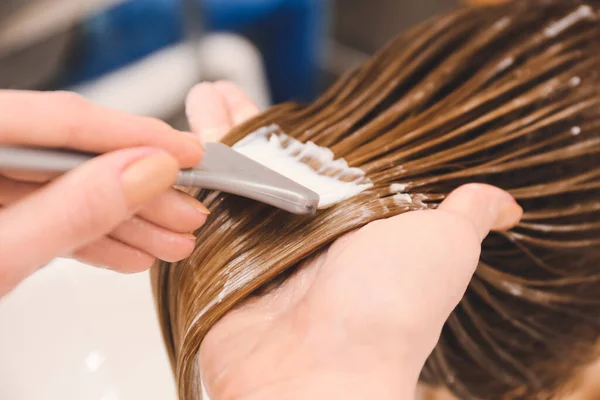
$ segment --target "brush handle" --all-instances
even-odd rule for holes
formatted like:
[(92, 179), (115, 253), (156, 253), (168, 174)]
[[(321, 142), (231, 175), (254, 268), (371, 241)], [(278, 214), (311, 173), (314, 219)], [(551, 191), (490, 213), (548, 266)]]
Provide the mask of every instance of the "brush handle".
[[(190, 187), (221, 191), (244, 197), (250, 198), (295, 214), (315, 214), (319, 199), (319, 195), (310, 190), (239, 154), (230, 148), (220, 143), (207, 143), (203, 161), (194, 168), (180, 171), (175, 186)], [(65, 173), (80, 166), (99, 154), (85, 153), (69, 150), (60, 150), (20, 147), (0, 147), (0, 169), (16, 170), (57, 174)]]
[(0, 147), (0, 169), (18, 170), (57, 174), (62, 174), (78, 167), (97, 156), (97, 154), (86, 153), (67, 150), (56, 150), (20, 147)]
[[(80, 152), (72, 150), (63, 150), (21, 147), (4, 147), (0, 146), (0, 169), (16, 170), (32, 172), (37, 172), (53, 174), (63, 174), (80, 166), (98, 156), (99, 154)], [(186, 171), (180, 171), (179, 178), (175, 185), (184, 186), (181, 182), (186, 179)]]

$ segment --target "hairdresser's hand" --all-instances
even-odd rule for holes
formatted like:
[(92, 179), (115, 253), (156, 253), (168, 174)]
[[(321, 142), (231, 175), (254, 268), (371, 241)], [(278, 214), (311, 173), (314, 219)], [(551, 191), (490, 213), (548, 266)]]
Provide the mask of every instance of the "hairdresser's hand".
[[(418, 211), (375, 222), (338, 240), (319, 258), (303, 266), (280, 286), (231, 312), (213, 327), (203, 342), (200, 353), (201, 373), (212, 399), (260, 400), (277, 399), (414, 399), (419, 372), (438, 340), (444, 323), (463, 295), (478, 263), (481, 242), (491, 230), (503, 230), (517, 224), (523, 212), (507, 192), (485, 185), (468, 185), (456, 190), (434, 211)], [(204, 84), (193, 90), (188, 101), (188, 115), (195, 131), (215, 139), (257, 110), (240, 90), (225, 82), (214, 85)], [(203, 105), (211, 102), (215, 108), (209, 112)]]
[(0, 297), (15, 287), (18, 282), (54, 258), (60, 256), (71, 256), (89, 263), (127, 272), (136, 272), (149, 268), (156, 258), (174, 261), (188, 256), (195, 246), (191, 233), (205, 222), (207, 210), (193, 198), (171, 189), (180, 167), (191, 167), (201, 160), (203, 150), (197, 137), (174, 130), (164, 123), (149, 118), (134, 116), (96, 106), (71, 93), (53, 92), (42, 93), (14, 91), (0, 91), (0, 146), (14, 145), (69, 148), (106, 154), (59, 178), (13, 171), (0, 171)]

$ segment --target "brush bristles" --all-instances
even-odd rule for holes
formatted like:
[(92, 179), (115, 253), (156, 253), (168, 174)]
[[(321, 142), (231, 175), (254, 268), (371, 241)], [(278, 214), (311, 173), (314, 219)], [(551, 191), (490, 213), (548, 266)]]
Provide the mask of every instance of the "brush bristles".
[(351, 168), (344, 159), (334, 159), (334, 154), (330, 149), (319, 146), (310, 141), (303, 143), (285, 134), (278, 125), (273, 124), (256, 130), (234, 145), (233, 149), (244, 155), (282, 175), (293, 180), (319, 194), (319, 209), (327, 208), (353, 197), (372, 187), (373, 183), (365, 176), (365, 172), (359, 168)]

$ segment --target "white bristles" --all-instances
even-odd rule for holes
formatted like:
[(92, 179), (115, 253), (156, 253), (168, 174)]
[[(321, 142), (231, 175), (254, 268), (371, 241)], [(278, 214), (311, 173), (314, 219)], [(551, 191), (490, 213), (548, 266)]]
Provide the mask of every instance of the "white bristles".
[(233, 149), (245, 156), (302, 185), (319, 194), (320, 198), (318, 209), (322, 209), (330, 207), (354, 196), (373, 186), (372, 182), (366, 177), (364, 171), (358, 168), (350, 168), (344, 159), (335, 160), (333, 152), (327, 148), (321, 147), (312, 142), (302, 143), (283, 133), (277, 125), (272, 125), (255, 131), (234, 145)]

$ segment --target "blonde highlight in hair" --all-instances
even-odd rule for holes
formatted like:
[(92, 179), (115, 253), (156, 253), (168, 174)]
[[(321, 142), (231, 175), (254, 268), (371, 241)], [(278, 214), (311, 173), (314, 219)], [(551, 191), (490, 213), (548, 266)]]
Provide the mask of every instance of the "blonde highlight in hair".
[(231, 146), (254, 130), (275, 123), (294, 139), (327, 147), (350, 164), (365, 171), (374, 187), (310, 218), (291, 215), (262, 204), (223, 193), (203, 191), (196, 194), (213, 212), (210, 220), (198, 233), (197, 247), (192, 256), (178, 263), (161, 263), (153, 269), (153, 284), (163, 332), (182, 400), (201, 399), (197, 355), (204, 336), (221, 317), (267, 285), (284, 278), (308, 258), (316, 256), (340, 236), (376, 220), (415, 210), (434, 208), (456, 187), (467, 182), (485, 182), (508, 190), (526, 210), (522, 222), (511, 232), (491, 234), (484, 242), (480, 264), (463, 300), (447, 321), (438, 344), (424, 367), (422, 382), (446, 386), (461, 399), (551, 398), (573, 377), (579, 366), (591, 361), (600, 330), (600, 174), (600, 29), (597, 6), (576, 0), (536, 0), (485, 8), (467, 8), (427, 21), (397, 38), (356, 70), (347, 73), (312, 105), (285, 104), (277, 106), (232, 131), (223, 142)]

